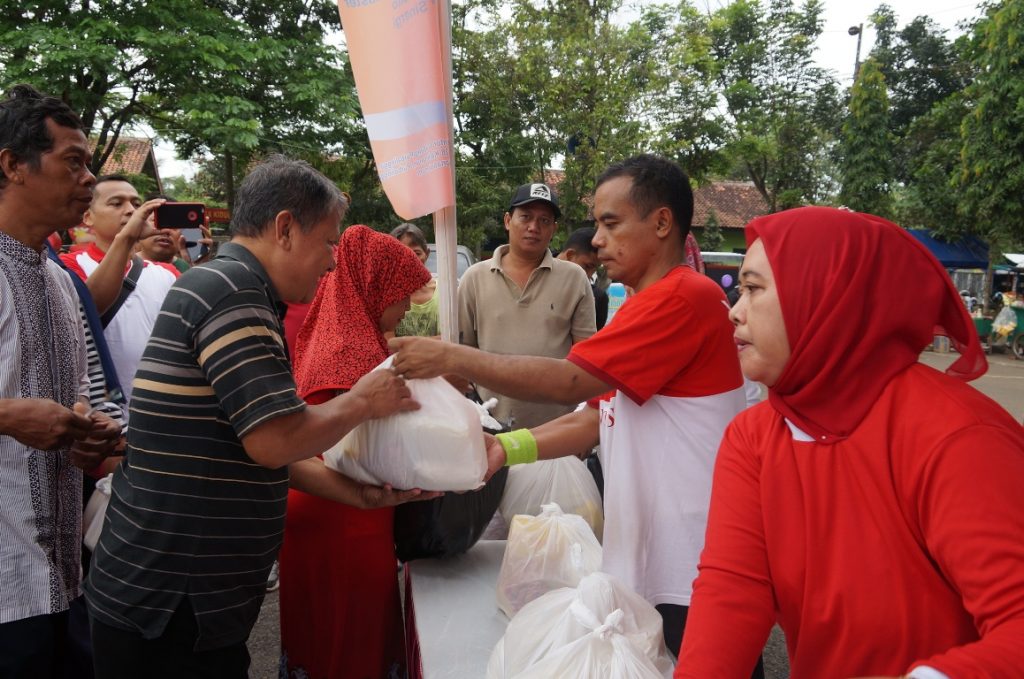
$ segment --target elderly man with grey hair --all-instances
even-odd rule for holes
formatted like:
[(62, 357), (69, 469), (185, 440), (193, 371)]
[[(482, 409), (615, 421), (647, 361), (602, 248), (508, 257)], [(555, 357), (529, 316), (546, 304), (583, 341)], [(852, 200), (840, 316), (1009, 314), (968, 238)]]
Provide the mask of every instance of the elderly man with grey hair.
[(297, 396), (282, 330), (283, 301), (312, 301), (320, 278), (334, 267), (333, 252), (348, 203), (335, 185), (304, 162), (274, 156), (255, 168), (240, 185), (231, 227), (232, 240), (221, 247), (214, 261), (183, 273), (168, 294), (137, 372), (125, 460), (114, 475), (110, 505), (86, 586), (92, 626), (96, 674), (99, 679), (147, 676), (245, 678), (250, 663), (245, 643), (256, 620), (265, 590), (267, 576), (282, 540), (288, 486), (362, 508), (390, 505), (431, 494), (364, 486), (330, 470), (316, 457), (360, 422), (417, 407), (402, 379), (387, 371), (370, 372), (347, 393), (321, 405), (307, 405)]

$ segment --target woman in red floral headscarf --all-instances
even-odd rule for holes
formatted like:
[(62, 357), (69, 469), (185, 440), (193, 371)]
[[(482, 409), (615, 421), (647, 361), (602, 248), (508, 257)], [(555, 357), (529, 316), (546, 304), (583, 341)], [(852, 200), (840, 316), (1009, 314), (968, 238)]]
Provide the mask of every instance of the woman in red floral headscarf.
[[(393, 509), (360, 510), (292, 490), (289, 495), (284, 542), (280, 555), (281, 676), (314, 679), (379, 679), (404, 676), (405, 653), (393, 537)], [(336, 251), (336, 269), (324, 278), (300, 328), (295, 345), (294, 370), (299, 394), (310, 403), (321, 403), (348, 389), (389, 355), (384, 333), (393, 330), (409, 307), (409, 297), (429, 280), (431, 275), (409, 249), (392, 237), (359, 225), (346, 228)]]
[[(964, 382), (984, 374), (986, 362), (966, 308), (939, 262), (904, 230), (878, 217), (827, 208), (801, 208), (756, 219), (747, 226), (748, 253), (740, 274), (742, 297), (731, 313), (744, 374), (768, 386), (769, 400), (738, 415), (725, 433), (716, 464), (706, 540), (675, 678), (746, 678), (775, 621), (786, 633), (793, 679), (880, 676), (963, 679), (1024, 676), (1024, 431), (1005, 410)], [(936, 334), (949, 335), (960, 356), (944, 374), (918, 362), (919, 354)]]

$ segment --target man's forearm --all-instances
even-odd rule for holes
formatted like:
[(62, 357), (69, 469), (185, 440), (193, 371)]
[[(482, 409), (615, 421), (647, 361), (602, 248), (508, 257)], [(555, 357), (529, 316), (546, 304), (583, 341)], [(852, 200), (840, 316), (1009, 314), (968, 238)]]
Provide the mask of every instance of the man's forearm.
[(251, 458), (263, 466), (277, 468), (319, 455), (334, 445), (345, 435), (369, 416), (367, 405), (361, 397), (346, 392), (322, 404), (309, 406), (301, 412), (276, 418), (258, 427), (243, 438), (242, 443)]
[(598, 410), (585, 406), (583, 408), (531, 429), (538, 448), (538, 459), (545, 460), (571, 455), (580, 456), (594, 448), (599, 443), (600, 423)]
[(103, 314), (111, 307), (116, 300), (123, 284), (125, 273), (125, 268), (134, 248), (134, 242), (119, 234), (106, 252), (103, 259), (88, 278), (86, 283), (99, 313)]
[(458, 346), (451, 349), (450, 365), (453, 371), (486, 388), (511, 398), (530, 401), (544, 401), (572, 405), (603, 393), (608, 387), (565, 359), (530, 356), (514, 356), (493, 354), (463, 346)]
[(361, 508), (363, 504), (360, 492), (360, 484), (349, 478), (326, 467), (321, 460), (314, 458), (296, 462), (289, 465), (289, 484), (291, 488), (325, 499)]

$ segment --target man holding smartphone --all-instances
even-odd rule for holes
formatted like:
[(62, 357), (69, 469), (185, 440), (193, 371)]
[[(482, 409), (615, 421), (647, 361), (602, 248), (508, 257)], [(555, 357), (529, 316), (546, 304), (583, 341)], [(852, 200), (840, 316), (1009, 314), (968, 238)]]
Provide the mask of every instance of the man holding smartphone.
[(147, 218), (164, 200), (160, 199), (142, 202), (136, 189), (124, 176), (106, 175), (97, 178), (92, 201), (83, 218), (84, 224), (93, 230), (96, 239), (85, 250), (60, 256), (67, 267), (85, 280), (103, 320), (105, 336), (126, 401), (130, 404), (134, 375), (164, 299), (179, 274), (172, 265), (149, 261), (134, 255), (138, 242), (156, 233), (154, 227), (147, 223)]

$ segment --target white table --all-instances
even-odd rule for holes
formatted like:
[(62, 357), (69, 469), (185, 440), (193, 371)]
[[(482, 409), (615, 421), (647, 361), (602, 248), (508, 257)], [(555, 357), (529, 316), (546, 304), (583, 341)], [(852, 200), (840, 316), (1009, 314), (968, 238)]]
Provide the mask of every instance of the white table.
[(419, 638), (424, 679), (483, 679), (491, 652), (504, 633), (509, 620), (498, 608), (495, 597), (497, 579), (505, 547), (506, 541), (480, 541), (466, 554), (448, 559), (417, 560), (408, 564), (417, 633)]

